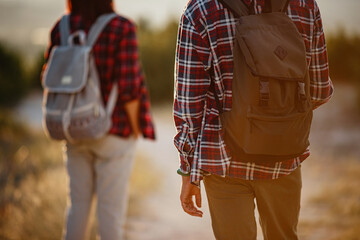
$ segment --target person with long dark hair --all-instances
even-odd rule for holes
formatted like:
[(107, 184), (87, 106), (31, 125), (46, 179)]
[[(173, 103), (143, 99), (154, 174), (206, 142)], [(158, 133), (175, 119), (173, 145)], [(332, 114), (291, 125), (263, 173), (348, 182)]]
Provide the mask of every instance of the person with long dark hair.
[[(99, 234), (102, 240), (122, 240), (124, 235), (123, 228), (125, 220), (127, 205), (127, 194), (128, 182), (133, 162), (136, 140), (140, 134), (149, 139), (155, 139), (154, 130), (150, 113), (150, 104), (139, 60), (135, 27), (133, 23), (124, 17), (117, 15), (104, 28), (93, 47), (92, 51), (100, 81), (100, 88), (104, 104), (107, 104), (113, 83), (118, 84), (118, 96), (112, 117), (112, 126), (108, 134), (101, 138), (77, 143), (66, 142), (64, 149), (64, 157), (66, 162), (69, 178), (69, 196), (70, 202), (67, 213), (66, 228), (64, 232), (64, 240), (80, 240), (88, 238), (90, 225), (89, 221), (95, 196), (97, 200), (97, 210)], [(67, 0), (70, 28), (70, 34), (80, 30), (87, 33), (98, 17), (105, 14), (114, 12), (112, 0)], [(55, 46), (61, 45), (60, 21), (57, 21), (51, 32), (51, 42), (45, 57), (48, 62), (51, 53)]]

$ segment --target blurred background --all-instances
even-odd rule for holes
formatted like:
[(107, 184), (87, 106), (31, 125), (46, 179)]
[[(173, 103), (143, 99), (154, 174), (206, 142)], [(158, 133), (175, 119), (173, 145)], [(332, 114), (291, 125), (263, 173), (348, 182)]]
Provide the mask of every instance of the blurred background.
[[(16, 240), (21, 239), (60, 239), (64, 222), (67, 190), (67, 179), (62, 159), (61, 144), (46, 139), (41, 128), (41, 89), (39, 77), (51, 27), (65, 10), (65, 0), (0, 0), (0, 239)], [(331, 74), (335, 87), (335, 94), (331, 102), (316, 111), (311, 135), (312, 155), (303, 165), (303, 194), (299, 230), (301, 239), (320, 240), (326, 239), (353, 240), (360, 239), (360, 67), (360, 2), (356, 0), (317, 0), (321, 10), (327, 39)], [(173, 80), (174, 58), (178, 21), (187, 0), (145, 0), (127, 1), (115, 0), (116, 11), (134, 20), (137, 24), (141, 58), (151, 96), (158, 140), (154, 142), (140, 141), (134, 170), (131, 181), (130, 203), (127, 226), (127, 240), (170, 240), (213, 239), (209, 214), (204, 203), (205, 216), (202, 220), (189, 217), (182, 212), (178, 198), (180, 187), (180, 177), (175, 174), (178, 164), (177, 153), (171, 141), (175, 133), (172, 120), (171, 109), (173, 93)], [(96, 220), (95, 218), (91, 239), (96, 239)]]

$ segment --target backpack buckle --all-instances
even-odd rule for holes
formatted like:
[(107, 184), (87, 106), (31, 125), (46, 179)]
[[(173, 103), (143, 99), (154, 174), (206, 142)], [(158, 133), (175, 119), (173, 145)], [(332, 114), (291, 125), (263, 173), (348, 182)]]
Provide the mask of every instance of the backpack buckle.
[(68, 37), (68, 45), (71, 46), (75, 45), (75, 41), (73, 40), (77, 40), (78, 44), (83, 45), (87, 44), (86, 43), (86, 34), (83, 30), (79, 30), (75, 32)]
[(298, 82), (298, 102), (297, 107), (299, 112), (304, 112), (306, 111), (305, 108), (307, 100), (305, 89), (305, 83), (303, 82)]
[(269, 81), (268, 80), (260, 79), (259, 90), (260, 93), (259, 104), (262, 107), (268, 107), (269, 104), (268, 104), (270, 96), (269, 83)]

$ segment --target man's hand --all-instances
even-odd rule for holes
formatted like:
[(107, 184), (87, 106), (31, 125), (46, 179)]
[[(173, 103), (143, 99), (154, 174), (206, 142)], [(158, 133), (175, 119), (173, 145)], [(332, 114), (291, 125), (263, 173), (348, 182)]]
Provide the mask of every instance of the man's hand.
[(196, 206), (201, 209), (201, 195), (200, 188), (190, 183), (190, 177), (188, 176), (182, 176), (182, 186), (180, 198), (181, 203), (183, 210), (187, 213), (192, 216), (198, 217), (202, 217), (203, 213), (203, 212), (198, 209), (194, 206), (193, 196), (195, 196)]

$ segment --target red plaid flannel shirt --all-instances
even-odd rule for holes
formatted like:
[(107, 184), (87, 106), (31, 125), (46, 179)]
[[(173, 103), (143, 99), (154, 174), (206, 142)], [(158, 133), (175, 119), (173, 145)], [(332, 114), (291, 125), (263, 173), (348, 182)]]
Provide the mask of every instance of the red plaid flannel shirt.
[[(179, 28), (176, 57), (174, 116), (175, 124), (177, 128), (177, 134), (174, 139), (175, 145), (179, 151), (181, 163), (180, 168), (183, 173), (191, 173), (191, 182), (198, 184), (206, 173), (239, 178), (247, 180), (266, 179), (275, 179), (291, 173), (310, 155), (309, 151), (294, 159), (274, 163), (258, 164), (247, 162), (241, 162), (230, 156), (226, 148), (221, 132), (222, 127), (219, 118), (219, 111), (214, 97), (216, 93), (223, 111), (230, 111), (232, 102), (233, 52), (233, 43), (237, 18), (217, 0), (190, 0), (182, 16)], [(302, 35), (306, 46), (308, 64), (311, 77), (311, 94), (314, 107), (318, 107), (329, 100), (333, 92), (333, 86), (329, 76), (327, 53), (320, 12), (315, 0), (291, 0), (286, 13), (293, 21)], [(254, 0), (255, 14), (261, 13), (265, 0)], [(209, 89), (212, 81), (215, 87), (215, 92)], [(252, 0), (243, 0), (249, 7)]]
[[(125, 137), (131, 136), (132, 131), (130, 123), (124, 107), (125, 103), (135, 99), (140, 99), (140, 114), (139, 118), (141, 130), (145, 138), (154, 139), (155, 137), (154, 129), (150, 112), (150, 103), (139, 59), (138, 48), (135, 25), (125, 18), (118, 16), (111, 20), (100, 35), (93, 48), (93, 52), (101, 84), (101, 90), (104, 102), (106, 105), (114, 80), (118, 83), (119, 96), (112, 117), (113, 124), (110, 133)], [(82, 20), (81, 16), (77, 15), (71, 14), (70, 19), (70, 24), (71, 32), (81, 29), (87, 33), (91, 26), (92, 22)], [(60, 45), (59, 20), (53, 28), (51, 32), (51, 40), (49, 48), (45, 55), (45, 59), (47, 62), (50, 52), (54, 46)]]

